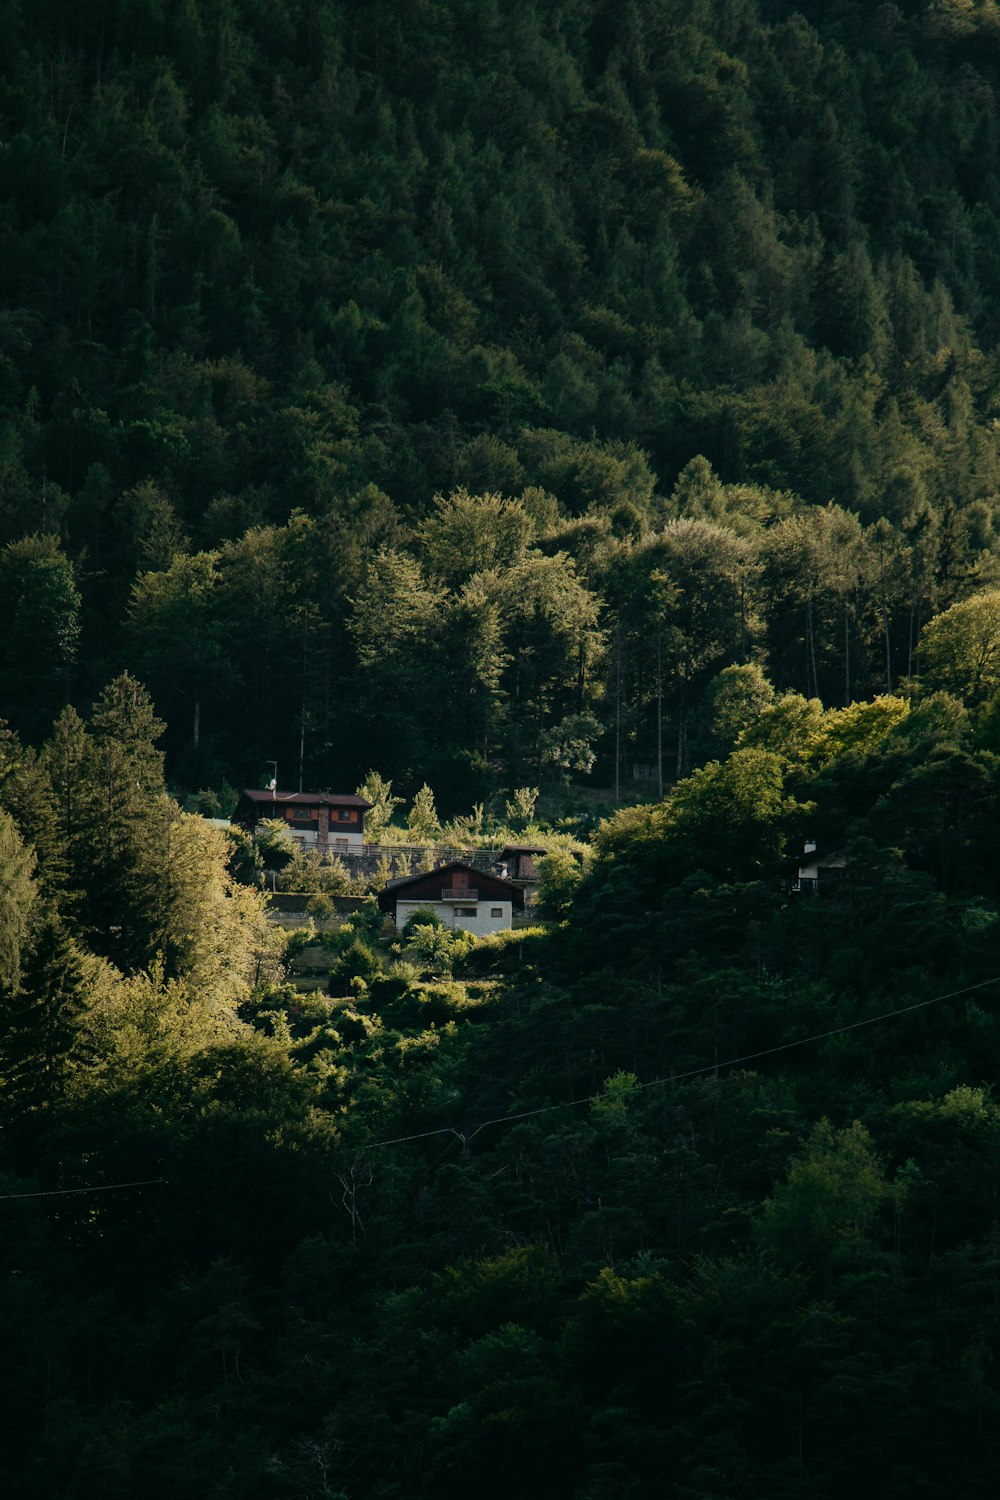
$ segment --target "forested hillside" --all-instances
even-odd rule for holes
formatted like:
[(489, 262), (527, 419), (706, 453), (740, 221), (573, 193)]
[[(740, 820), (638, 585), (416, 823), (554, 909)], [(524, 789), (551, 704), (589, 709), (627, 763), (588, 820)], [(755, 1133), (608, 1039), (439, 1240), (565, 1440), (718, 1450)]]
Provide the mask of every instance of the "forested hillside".
[[(859, 1500), (993, 1500), (1000, 1483), (1000, 425), (1000, 8), (991, 0), (905, 0), (897, 5), (718, 0), (0, 0), (0, 1258), (0, 1480), (20, 1500)], [(276, 762), (283, 786), (379, 788), (370, 830), (416, 793), (407, 835), (452, 833), (487, 840), (501, 814), (549, 842), (536, 925), (482, 940), (419, 919), (390, 934), (370, 899), (342, 923), (287, 933), (268, 920), (257, 849), (180, 806), (225, 809), (233, 786), (266, 783)], [(622, 804), (580, 845), (587, 819), (537, 828), (536, 788), (553, 823), (581, 796)], [(298, 985), (293, 962), (310, 942), (320, 988)]]
[(3, 5), (0, 290), (3, 586), (8, 608), (0, 681), (10, 722), (36, 742), (67, 695), (82, 709), (122, 667), (147, 682), (167, 723), (170, 775), (186, 787), (258, 777), (265, 756), (292, 770), (306, 718), (306, 782), (352, 784), (372, 763), (416, 786), (424, 777), (464, 802), (558, 764), (562, 743), (587, 741), (606, 785), (615, 759), (690, 769), (705, 685), (722, 666), (762, 654), (777, 685), (843, 704), (912, 675), (920, 627), (939, 609), (996, 580), (998, 185), (995, 161), (1000, 23), (993, 5), (960, 0), (890, 6), (717, 3), (476, 3), (20, 4)]

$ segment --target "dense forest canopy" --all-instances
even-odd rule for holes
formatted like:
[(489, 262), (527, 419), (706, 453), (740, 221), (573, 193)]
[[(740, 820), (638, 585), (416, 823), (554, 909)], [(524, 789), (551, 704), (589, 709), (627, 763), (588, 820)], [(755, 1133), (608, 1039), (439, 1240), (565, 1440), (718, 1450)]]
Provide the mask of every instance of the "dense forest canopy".
[[(1000, 1104), (1000, 367), (1000, 8), (991, 0), (800, 3), (754, 0), (0, 0), (0, 1207), (3, 1481), (24, 1500), (467, 1500), (702, 1500), (993, 1499), (1000, 1483)], [(424, 915), (389, 934), (372, 899), (333, 920), (338, 871), (298, 857), (273, 825), (256, 842), (195, 816), (278, 767), (283, 785), (366, 789), (370, 835), (425, 845), (535, 835), (545, 841), (535, 925), (480, 940)], [(314, 882), (306, 928), (282, 930), (259, 890), (262, 857)], [(587, 786), (611, 816), (559, 820)]]
[(5, 4), (0, 114), (0, 564), (10, 617), (0, 660), (7, 717), (36, 743), (67, 696), (81, 709), (124, 667), (148, 683), (165, 719), (171, 779), (187, 788), (258, 779), (267, 758), (295, 768), (305, 720), (305, 781), (352, 784), (372, 762), (413, 789), (426, 777), (461, 802), (546, 772), (567, 721), (585, 713), (601, 779), (634, 762), (682, 773), (698, 761), (706, 684), (726, 664), (763, 658), (776, 685), (842, 705), (913, 675), (920, 627), (939, 610), (997, 581), (997, 332), (1000, 190), (995, 161), (1000, 30), (993, 5), (951, 0), (931, 4), (581, 3), (61, 4)]

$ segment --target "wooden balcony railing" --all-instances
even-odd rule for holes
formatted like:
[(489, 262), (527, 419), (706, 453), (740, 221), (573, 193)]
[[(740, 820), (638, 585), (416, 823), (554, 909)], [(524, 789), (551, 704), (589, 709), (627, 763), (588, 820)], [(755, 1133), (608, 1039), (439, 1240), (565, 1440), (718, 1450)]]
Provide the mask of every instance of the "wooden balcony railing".
[(468, 902), (476, 902), (478, 898), (478, 890), (466, 888), (442, 888), (440, 900), (447, 902), (463, 903)]

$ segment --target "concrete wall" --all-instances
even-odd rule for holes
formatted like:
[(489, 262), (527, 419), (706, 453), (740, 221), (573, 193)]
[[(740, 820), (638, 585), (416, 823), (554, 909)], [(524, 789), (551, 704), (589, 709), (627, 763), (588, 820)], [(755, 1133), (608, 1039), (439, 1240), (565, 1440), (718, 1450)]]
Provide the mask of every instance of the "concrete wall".
[[(346, 849), (336, 847), (335, 840), (346, 836), (331, 824), (329, 844), (324, 852), (327, 856), (342, 858), (349, 874), (369, 876), (375, 874), (381, 862), (386, 856), (400, 867), (397, 873), (416, 873), (427, 860), (429, 867), (460, 860), (486, 872), (496, 873), (499, 865), (500, 850), (480, 849), (469, 850), (441, 845), (425, 846), (364, 844), (361, 834), (348, 835), (348, 845)], [(301, 844), (310, 848), (317, 847), (316, 830), (295, 829), (286, 824), (290, 834)]]
[[(275, 892), (265, 891), (269, 915), (280, 915), (300, 917), (304, 921), (307, 915), (308, 904), (315, 893), (311, 892)], [(349, 915), (366, 905), (366, 898), (362, 897), (336, 895), (330, 898), (335, 912), (342, 915)]]
[[(324, 852), (330, 855), (352, 854), (360, 855), (364, 852), (363, 836), (359, 833), (346, 833), (334, 825), (330, 828), (327, 845)], [(317, 848), (319, 836), (316, 829), (297, 828), (291, 824), (286, 824), (287, 831), (295, 842), (307, 848)]]
[[(479, 936), (512, 928), (512, 902), (486, 899), (474, 903), (470, 901), (465, 908), (453, 903), (435, 902), (426, 900), (400, 901), (396, 902), (396, 919), (397, 929), (401, 929), (408, 917), (415, 911), (431, 909), (440, 917), (445, 926), (453, 929), (469, 931)], [(474, 904), (476, 908), (475, 916), (462, 914), (472, 909)], [(493, 911), (500, 911), (500, 916), (492, 916)]]

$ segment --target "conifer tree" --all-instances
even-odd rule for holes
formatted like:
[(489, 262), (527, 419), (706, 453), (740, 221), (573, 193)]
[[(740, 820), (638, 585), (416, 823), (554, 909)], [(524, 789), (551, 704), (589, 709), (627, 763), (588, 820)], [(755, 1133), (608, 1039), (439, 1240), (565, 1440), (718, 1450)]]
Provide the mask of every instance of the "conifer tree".
[(24, 960), (21, 983), (16, 992), (6, 995), (3, 1006), (4, 1021), (0, 1051), (5, 1106), (14, 1116), (52, 1107), (61, 1099), (76, 1064), (82, 1060), (81, 1045), (85, 1043), (82, 1026), (99, 962), (85, 954), (71, 936), (66, 924), (51, 910), (37, 920)]
[(0, 986), (7, 995), (15, 995), (20, 991), (22, 982), (22, 962), (38, 897), (37, 887), (34, 877), (36, 862), (34, 852), (22, 839), (10, 814), (0, 809)]
[(55, 535), (35, 536), (8, 544), (0, 553), (0, 596), (5, 602), (4, 628), (0, 640), (0, 700), (10, 721), (29, 738), (41, 738), (59, 704), (67, 699), (79, 632), (80, 595), (71, 565)]

